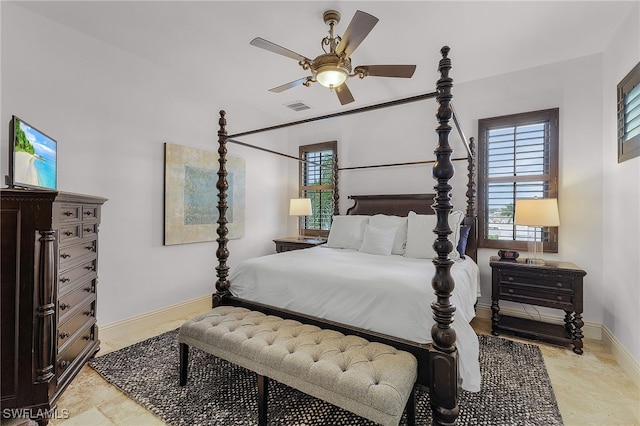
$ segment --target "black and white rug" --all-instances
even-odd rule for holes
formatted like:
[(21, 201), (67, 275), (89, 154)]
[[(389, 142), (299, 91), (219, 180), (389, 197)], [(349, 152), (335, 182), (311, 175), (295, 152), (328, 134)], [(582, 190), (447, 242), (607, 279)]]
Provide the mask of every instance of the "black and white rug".
[[(178, 385), (178, 354), (177, 329), (92, 360), (89, 364), (108, 381), (170, 425), (205, 425), (236, 426), (257, 424), (257, 381), (253, 373), (196, 349), (190, 348), (189, 378), (185, 388)], [(461, 392), (459, 425), (562, 425), (562, 420), (539, 347), (490, 336), (480, 335), (480, 365), (483, 382), (479, 393)], [(276, 382), (272, 381), (269, 390), (269, 425), (292, 426), (372, 426), (372, 423), (346, 411)], [(418, 391), (416, 405), (416, 422), (420, 425), (431, 425), (431, 416), (427, 392)]]

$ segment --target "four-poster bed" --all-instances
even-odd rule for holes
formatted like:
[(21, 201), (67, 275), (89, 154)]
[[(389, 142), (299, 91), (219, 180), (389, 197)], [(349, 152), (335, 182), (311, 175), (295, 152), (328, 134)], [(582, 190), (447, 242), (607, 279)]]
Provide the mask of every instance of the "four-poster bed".
[[(241, 143), (233, 138), (245, 135), (326, 118), (325, 116), (234, 135), (227, 135), (225, 111), (220, 112), (218, 139), (219, 166), (217, 186), (219, 193), (218, 247), (216, 254), (218, 260), (216, 290), (213, 299), (213, 307), (227, 305), (242, 307), (287, 319), (292, 319), (308, 324), (339, 331), (345, 334), (364, 337), (370, 341), (384, 343), (414, 355), (418, 362), (418, 384), (428, 387), (434, 424), (454, 424), (459, 413), (458, 400), (460, 381), (458, 350), (456, 346), (456, 333), (452, 326), (456, 307), (451, 301), (455, 285), (451, 270), (455, 263), (450, 254), (457, 249), (449, 238), (453, 231), (450, 226), (450, 214), (452, 210), (450, 181), (454, 173), (452, 154), (449, 137), (452, 128), (449, 124), (453, 114), (451, 103), (452, 80), (449, 76), (451, 62), (448, 56), (449, 48), (445, 46), (441, 51), (442, 55), (438, 69), (440, 73), (436, 92), (379, 105), (383, 107), (418, 100), (436, 98), (439, 105), (436, 115), (438, 123), (436, 130), (438, 138), (432, 175), (436, 181), (435, 194), (400, 196), (374, 196), (354, 197), (355, 204), (348, 214), (353, 215), (382, 214), (404, 216), (410, 211), (423, 215), (435, 214), (435, 241), (432, 246), (435, 254), (432, 260), (433, 272), (423, 277), (425, 281), (431, 279), (433, 299), (431, 305), (433, 324), (431, 331), (431, 339), (416, 341), (381, 332), (368, 330), (348, 322), (344, 323), (310, 314), (302, 309), (289, 309), (287, 303), (279, 308), (273, 304), (238, 296), (234, 289), (234, 280), (240, 280), (235, 273), (231, 277), (227, 261), (229, 257), (227, 233), (227, 192), (228, 188), (226, 164), (227, 142)], [(465, 253), (470, 259), (476, 260), (476, 229), (473, 139), (470, 146), (462, 136), (467, 149), (468, 170), (467, 207), (463, 224), (472, 227)], [(345, 112), (340, 115), (367, 111), (370, 107)], [(296, 256), (300, 253), (279, 253), (273, 256)], [(458, 121), (454, 118), (454, 123), (461, 133)], [(325, 250), (321, 247), (306, 250)], [(424, 311), (428, 311), (424, 300)]]

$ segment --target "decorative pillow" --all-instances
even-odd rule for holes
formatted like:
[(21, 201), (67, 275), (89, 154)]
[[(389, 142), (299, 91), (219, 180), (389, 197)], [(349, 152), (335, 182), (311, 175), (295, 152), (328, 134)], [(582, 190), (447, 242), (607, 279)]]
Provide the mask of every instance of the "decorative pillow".
[[(414, 212), (409, 212), (408, 219), (408, 228), (406, 249), (404, 254), (406, 257), (430, 259), (438, 256), (432, 246), (435, 239), (435, 235), (433, 231), (437, 224), (437, 219), (436, 215), (419, 215)], [(453, 232), (450, 236), (453, 246), (457, 247), (460, 236), (460, 226), (464, 218), (464, 213), (460, 211), (452, 211), (449, 217), (449, 226)], [(460, 259), (460, 255), (457, 250), (452, 250), (449, 255), (452, 260), (456, 260)]]
[(407, 217), (378, 214), (370, 217), (369, 222), (370, 225), (378, 228), (387, 229), (391, 228), (396, 229), (396, 231), (391, 254), (396, 254), (400, 255), (404, 254), (407, 237)]
[(365, 229), (362, 244), (359, 251), (366, 253), (387, 256), (391, 255), (394, 244), (394, 240), (396, 236), (397, 230), (396, 228), (378, 228), (368, 224)]
[(343, 215), (338, 215), (333, 217), (333, 219), (326, 246), (334, 248), (345, 248), (357, 250), (359, 249), (362, 243), (365, 227), (368, 224), (369, 216), (361, 215), (355, 215), (351, 216)]
[(466, 250), (467, 243), (471, 228), (471, 225), (464, 225), (460, 227), (460, 235), (459, 240), (457, 246), (457, 250), (461, 257), (462, 258), (464, 258)]

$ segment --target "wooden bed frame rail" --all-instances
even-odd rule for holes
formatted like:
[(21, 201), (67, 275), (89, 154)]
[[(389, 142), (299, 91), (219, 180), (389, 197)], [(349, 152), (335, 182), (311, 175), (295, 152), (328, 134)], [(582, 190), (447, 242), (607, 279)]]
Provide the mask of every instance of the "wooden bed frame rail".
[[(228, 185), (226, 164), (227, 138), (225, 111), (220, 111), (218, 138), (219, 169), (216, 187), (219, 191), (217, 240), (218, 246), (216, 254), (218, 260), (216, 290), (212, 297), (213, 306), (226, 305), (240, 306), (322, 327), (335, 329), (345, 334), (355, 334), (370, 340), (386, 343), (416, 355), (419, 363), (419, 373), (418, 384), (428, 386), (434, 425), (455, 425), (459, 412), (459, 388), (458, 357), (455, 332), (451, 327), (456, 307), (451, 304), (450, 297), (455, 284), (450, 271), (453, 262), (448, 255), (454, 248), (448, 236), (452, 233), (447, 220), (452, 209), (450, 181), (454, 174), (452, 159), (452, 149), (449, 143), (449, 135), (452, 129), (449, 123), (452, 117), (451, 105), (453, 80), (449, 76), (451, 61), (448, 56), (450, 49), (446, 46), (441, 49), (442, 57), (439, 62), (436, 98), (439, 105), (436, 115), (439, 124), (436, 130), (438, 142), (434, 152), (436, 159), (431, 174), (436, 181), (433, 209), (437, 217), (434, 248), (438, 256), (433, 259), (435, 274), (430, 280), (437, 299), (431, 305), (435, 323), (431, 330), (432, 344), (420, 344), (294, 312), (233, 297), (230, 292), (228, 259), (227, 196)], [(474, 148), (472, 139), (468, 168), (469, 180), (467, 195), (469, 200), (475, 199), (473, 152)], [(475, 204), (471, 200), (467, 206), (466, 223), (473, 225), (470, 241), (475, 248)]]

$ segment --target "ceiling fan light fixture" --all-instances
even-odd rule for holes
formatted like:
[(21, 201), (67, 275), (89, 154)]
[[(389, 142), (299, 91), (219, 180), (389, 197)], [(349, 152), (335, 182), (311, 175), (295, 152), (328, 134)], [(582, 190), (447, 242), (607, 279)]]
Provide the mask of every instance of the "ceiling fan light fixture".
[(316, 80), (322, 85), (328, 88), (334, 88), (338, 87), (344, 83), (349, 75), (349, 72), (343, 68), (339, 67), (331, 66), (325, 66), (318, 70), (316, 74)]

